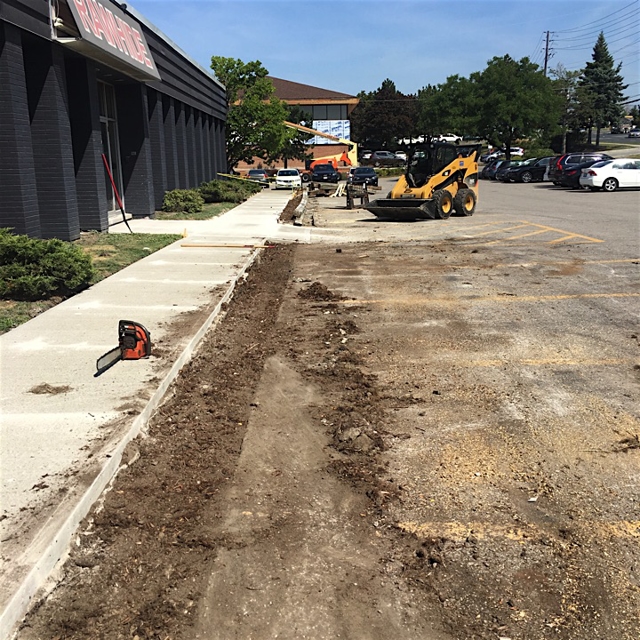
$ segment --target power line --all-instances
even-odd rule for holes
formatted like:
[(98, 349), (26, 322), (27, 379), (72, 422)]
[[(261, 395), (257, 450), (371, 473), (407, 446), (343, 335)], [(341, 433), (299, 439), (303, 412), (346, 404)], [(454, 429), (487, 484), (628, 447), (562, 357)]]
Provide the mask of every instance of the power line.
[(634, 1), (622, 8), (609, 14), (598, 20), (593, 21), (582, 26), (564, 30), (562, 30), (555, 33), (569, 33), (577, 31), (585, 30), (592, 25), (597, 24), (602, 25), (603, 21), (625, 10), (638, 4), (638, 0), (634, 0)]
[[(559, 50), (571, 50), (575, 51), (582, 50), (586, 50), (592, 48), (594, 44), (584, 44), (582, 45), (577, 45), (566, 47), (555, 47)], [(606, 38), (608, 47), (611, 44), (625, 40), (629, 38), (634, 37), (640, 34), (640, 30), (638, 30), (633, 33), (628, 34), (620, 38), (615, 39), (611, 40)], [(629, 27), (630, 29), (636, 27), (640, 25), (640, 21)]]
[[(640, 19), (638, 19), (634, 22), (628, 23), (618, 29), (604, 31), (602, 29), (600, 32), (604, 33), (607, 39), (625, 32), (637, 27), (640, 23)], [(598, 37), (594, 34), (592, 35), (586, 36), (579, 38), (563, 39), (559, 39), (559, 42), (565, 42), (570, 43), (577, 40), (572, 46), (578, 46), (582, 43), (584, 44), (593, 43), (594, 37)]]

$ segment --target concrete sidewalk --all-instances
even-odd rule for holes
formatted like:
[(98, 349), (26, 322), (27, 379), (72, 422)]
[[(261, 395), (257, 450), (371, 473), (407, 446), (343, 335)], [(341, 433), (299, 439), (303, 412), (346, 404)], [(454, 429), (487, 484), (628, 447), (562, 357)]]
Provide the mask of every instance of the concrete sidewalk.
[[(265, 240), (309, 242), (311, 229), (278, 224), (277, 219), (291, 194), (268, 189), (223, 215), (210, 221), (176, 221), (130, 220), (134, 233), (187, 233), (185, 238), (155, 253), (0, 337), (0, 530), (2, 562), (0, 597), (0, 638), (8, 638), (68, 548), (77, 526), (123, 462), (122, 454), (127, 443), (142, 431), (171, 383), (231, 295), (234, 285), (253, 261)], [(138, 321), (150, 331), (155, 350), (149, 359), (121, 362), (96, 378), (96, 359), (117, 344), (117, 327), (119, 319)], [(119, 224), (110, 231), (128, 233), (125, 224)]]

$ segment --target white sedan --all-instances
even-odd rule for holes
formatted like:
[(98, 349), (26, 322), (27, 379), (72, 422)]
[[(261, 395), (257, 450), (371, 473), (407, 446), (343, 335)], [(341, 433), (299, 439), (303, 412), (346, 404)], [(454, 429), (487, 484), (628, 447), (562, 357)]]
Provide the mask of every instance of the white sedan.
[(601, 189), (607, 192), (612, 192), (619, 188), (640, 188), (640, 160), (625, 158), (614, 159), (598, 162), (587, 168), (582, 169), (579, 181), (581, 186), (596, 190)]
[(302, 184), (302, 181), (300, 173), (297, 169), (279, 169), (275, 178), (275, 189), (284, 188), (292, 189), (295, 188), (301, 188)]

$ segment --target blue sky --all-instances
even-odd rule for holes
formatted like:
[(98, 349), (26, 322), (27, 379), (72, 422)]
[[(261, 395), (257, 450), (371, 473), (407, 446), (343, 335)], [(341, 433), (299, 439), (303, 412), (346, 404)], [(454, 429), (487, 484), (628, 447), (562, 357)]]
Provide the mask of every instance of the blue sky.
[(355, 95), (360, 91), (374, 91), (389, 77), (403, 93), (414, 93), (425, 85), (443, 83), (449, 75), (465, 76), (483, 69), (492, 57), (508, 54), (517, 59), (527, 56), (543, 66), (545, 32), (550, 30), (550, 69), (561, 63), (568, 69), (579, 69), (589, 60), (599, 31), (603, 31), (615, 60), (623, 63), (622, 73), (629, 87), (625, 93), (631, 98), (640, 98), (640, 0), (365, 0), (136, 0), (131, 5), (171, 39), (194, 60), (208, 69), (212, 54), (244, 60), (260, 60), (272, 76)]

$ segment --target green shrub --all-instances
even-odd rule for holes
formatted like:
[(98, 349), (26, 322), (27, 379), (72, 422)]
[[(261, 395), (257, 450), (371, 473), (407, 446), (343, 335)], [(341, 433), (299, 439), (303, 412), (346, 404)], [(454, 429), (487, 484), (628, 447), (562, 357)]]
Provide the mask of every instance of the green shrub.
[(215, 180), (202, 183), (199, 188), (199, 192), (207, 203), (224, 202), (240, 203), (245, 201), (252, 195), (262, 190), (262, 186), (256, 182), (236, 180)]
[(183, 212), (193, 214), (202, 211), (204, 204), (204, 200), (199, 191), (195, 189), (176, 189), (165, 193), (163, 203), (162, 210), (166, 212)]
[(75, 245), (55, 239), (43, 240), (10, 233), (10, 229), (0, 229), (0, 297), (5, 299), (20, 300), (40, 300), (56, 295), (65, 296), (75, 294), (89, 285), (94, 275), (94, 270), (91, 258)]
[(548, 148), (531, 148), (526, 150), (524, 157), (525, 159), (532, 158), (539, 158), (556, 155), (552, 149)]

